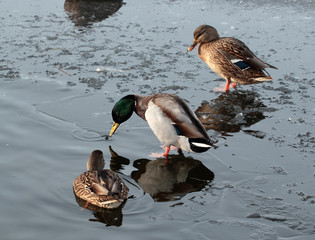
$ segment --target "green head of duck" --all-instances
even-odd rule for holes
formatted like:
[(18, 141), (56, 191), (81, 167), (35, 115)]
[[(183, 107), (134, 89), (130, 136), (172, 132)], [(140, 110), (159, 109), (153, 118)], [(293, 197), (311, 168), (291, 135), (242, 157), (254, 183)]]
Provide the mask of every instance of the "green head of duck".
[(115, 132), (121, 123), (122, 123), (128, 120), (131, 116), (134, 110), (135, 106), (135, 96), (133, 95), (127, 95), (118, 101), (114, 106), (112, 110), (113, 125), (111, 130), (109, 136), (112, 136)]

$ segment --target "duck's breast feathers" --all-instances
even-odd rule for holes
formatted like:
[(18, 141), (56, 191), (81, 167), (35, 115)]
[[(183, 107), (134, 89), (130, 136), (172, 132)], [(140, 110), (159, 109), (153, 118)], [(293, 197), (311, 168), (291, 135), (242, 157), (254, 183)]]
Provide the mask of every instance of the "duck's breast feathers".
[(243, 42), (235, 38), (227, 37), (226, 38), (222, 38), (215, 42), (215, 46), (214, 46), (217, 50), (219, 52), (232, 63), (242, 70), (245, 70), (249, 68), (256, 69), (260, 70), (266, 68), (277, 68), (273, 66), (264, 62), (257, 57), (255, 55)]
[(159, 94), (154, 96), (151, 100), (152, 104), (154, 104), (161, 109), (163, 113), (170, 121), (176, 128), (177, 133), (186, 137), (191, 138), (197, 138), (210, 139), (206, 131), (196, 116), (184, 100), (175, 95), (167, 94)]

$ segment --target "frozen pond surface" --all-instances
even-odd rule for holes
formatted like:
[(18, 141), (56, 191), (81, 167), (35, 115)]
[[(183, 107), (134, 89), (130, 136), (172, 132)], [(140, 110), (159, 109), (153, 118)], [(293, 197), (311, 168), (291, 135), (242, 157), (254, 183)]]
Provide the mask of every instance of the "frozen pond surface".
[[(105, 5), (95, 1), (96, 10), (81, 3), (75, 5), (72, 1), (0, 0), (0, 152), (0, 174), (1, 186), (0, 225), (1, 239), (245, 239), (315, 239), (315, 106), (314, 102), (315, 90), (314, 58), (315, 40), (314, 0), (219, 1), (195, 0), (171, 1), (109, 1)], [(172, 164), (165, 166), (163, 159), (151, 157), (153, 152), (162, 152), (160, 144), (145, 122), (135, 115), (123, 125), (110, 141), (103, 140), (112, 125), (111, 110), (114, 103), (124, 95), (131, 93), (146, 95), (156, 92), (175, 93), (188, 100), (212, 136), (218, 140), (218, 148), (201, 154), (171, 155)], [(227, 94), (213, 91), (224, 82), (199, 59), (195, 50), (187, 54), (186, 49), (192, 42), (194, 29), (202, 23), (216, 27), (221, 36), (233, 36), (245, 42), (259, 57), (279, 69), (269, 71), (275, 80), (263, 84), (240, 87)], [(72, 182), (85, 168), (90, 153), (96, 149), (103, 150), (107, 165), (121, 174), (130, 189), (130, 197), (123, 208), (114, 213), (97, 213), (81, 209), (72, 192)]]

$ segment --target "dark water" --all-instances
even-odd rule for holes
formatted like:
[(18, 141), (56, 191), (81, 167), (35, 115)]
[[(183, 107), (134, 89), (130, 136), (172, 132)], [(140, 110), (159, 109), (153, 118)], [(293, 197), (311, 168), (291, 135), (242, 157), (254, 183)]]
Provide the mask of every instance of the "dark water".
[[(98, 1), (92, 1), (96, 8), (81, 2), (56, 0), (50, 1), (0, 0), (0, 152), (0, 175), (1, 185), (0, 225), (1, 239), (170, 239), (280, 239), (315, 239), (315, 132), (314, 124), (315, 114), (314, 101), (315, 91), (314, 58), (315, 41), (314, 0), (291, 1), (165, 1), (108, 1), (105, 5)], [(111, 126), (111, 107), (121, 96), (131, 93), (146, 95), (154, 92), (175, 93), (188, 100), (212, 136), (218, 140), (218, 148), (202, 154), (177, 155), (176, 150), (171, 153), (172, 164), (165, 166), (163, 159), (152, 157), (152, 153), (161, 153), (160, 144), (144, 121), (135, 116), (121, 126), (114, 138), (108, 141), (103, 140)], [(212, 90), (225, 83), (198, 58), (196, 51), (187, 54), (186, 49), (192, 42), (194, 28), (205, 23), (215, 26), (222, 36), (234, 36), (245, 42), (260, 57), (280, 69), (270, 71), (274, 81), (257, 85), (241, 87), (226, 94)], [(89, 154), (96, 149), (103, 150), (107, 165), (121, 174), (130, 189), (130, 197), (123, 208), (113, 212), (99, 213), (81, 209), (72, 192), (72, 181), (83, 171)]]

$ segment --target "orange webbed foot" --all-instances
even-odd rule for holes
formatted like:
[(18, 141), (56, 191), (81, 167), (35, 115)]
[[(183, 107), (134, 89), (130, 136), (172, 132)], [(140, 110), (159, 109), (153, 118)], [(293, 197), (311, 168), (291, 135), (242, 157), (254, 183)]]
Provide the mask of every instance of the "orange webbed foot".
[(216, 92), (226, 92), (230, 90), (226, 90), (226, 84), (222, 84), (218, 87), (215, 87), (214, 90)]
[(149, 157), (155, 158), (159, 158), (164, 157), (164, 153), (156, 153), (154, 152), (150, 154)]
[(176, 149), (176, 148), (172, 146), (168, 147), (163, 145), (164, 146), (160, 146), (164, 149), (165, 149), (165, 152), (163, 153), (151, 153), (150, 157), (153, 157), (158, 158), (163, 157), (167, 158), (169, 151), (172, 150)]
[[(226, 83), (224, 88), (223, 86), (219, 88), (215, 88), (214, 90), (216, 91), (223, 92), (229, 92), (229, 90), (231, 81), (228, 77), (228, 79), (226, 79)], [(233, 83), (233, 88), (235, 84), (236, 87), (236, 83)]]

